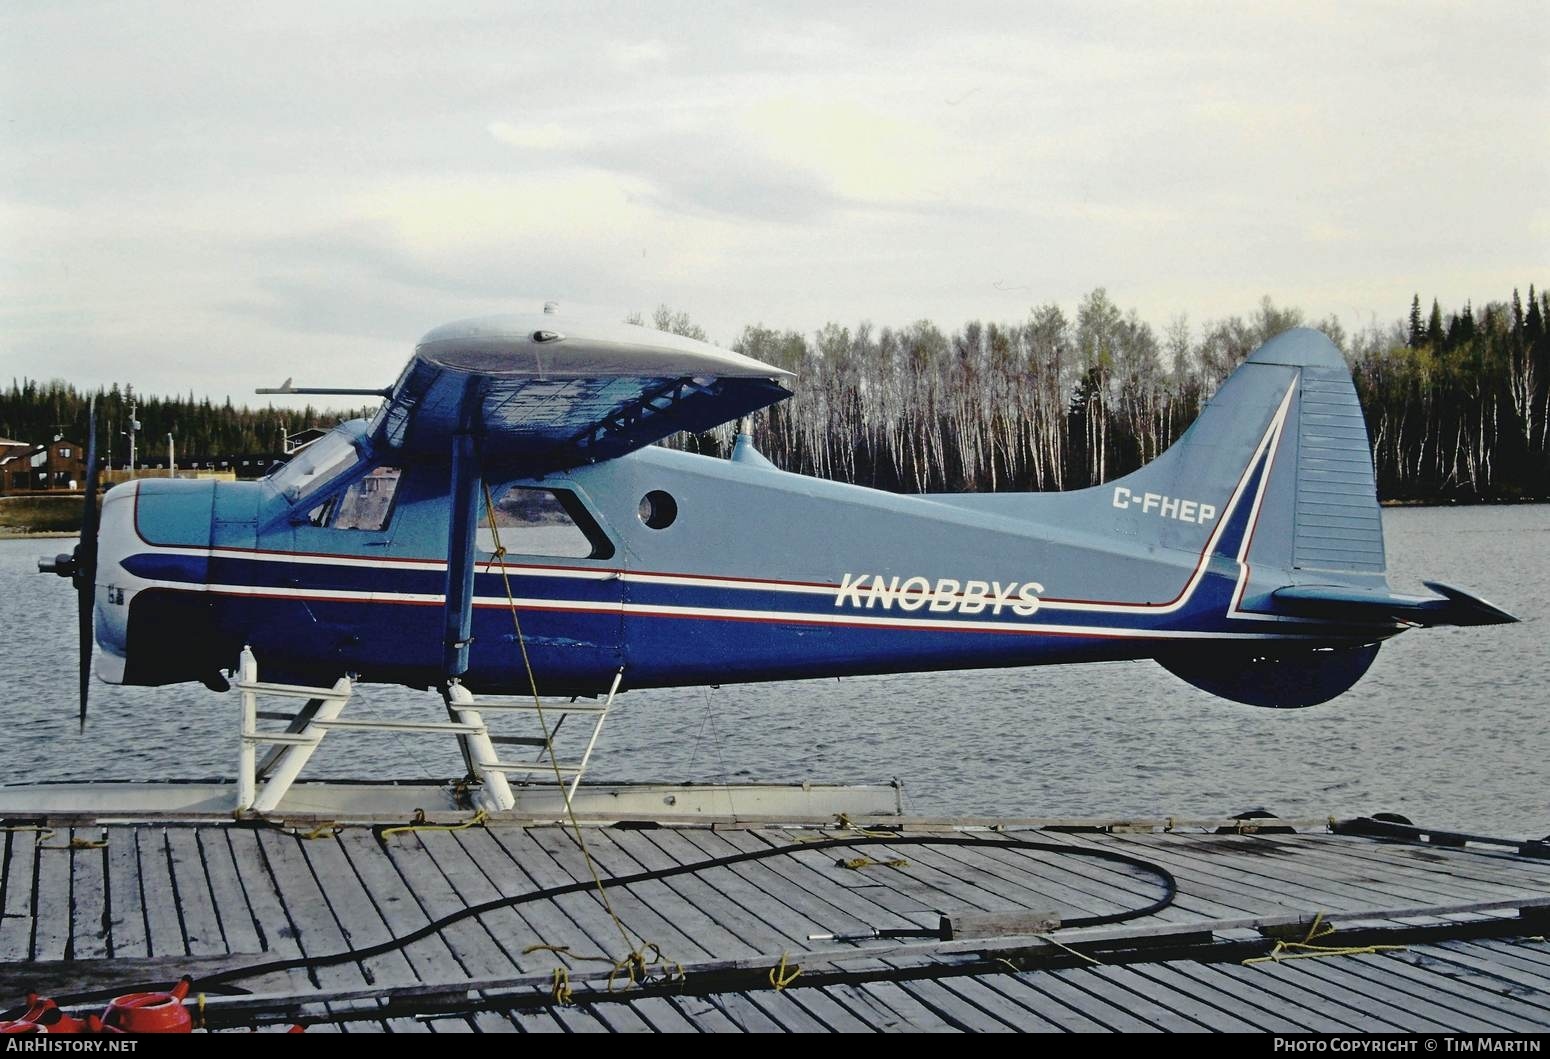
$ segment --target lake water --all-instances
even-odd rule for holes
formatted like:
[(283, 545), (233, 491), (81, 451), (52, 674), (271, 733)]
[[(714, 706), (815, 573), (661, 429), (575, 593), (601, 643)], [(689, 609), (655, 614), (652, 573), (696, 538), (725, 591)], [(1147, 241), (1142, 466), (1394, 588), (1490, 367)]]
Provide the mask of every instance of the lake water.
[[(933, 814), (1099, 815), (1219, 815), (1262, 806), (1282, 816), (1400, 812), (1424, 824), (1526, 838), (1550, 833), (1550, 652), (1544, 637), (1550, 611), (1550, 506), (1398, 508), (1383, 513), (1392, 585), (1420, 593), (1422, 577), (1467, 587), (1524, 619), (1513, 627), (1413, 630), (1390, 642), (1358, 686), (1329, 704), (1298, 711), (1261, 710), (1214, 699), (1144, 662), (628, 693), (618, 700), (589, 775), (595, 780), (880, 782), (900, 778), (910, 810)], [(0, 540), (0, 672), (6, 735), (0, 742), (0, 781), (230, 777), (236, 766), (238, 698), (190, 686), (162, 689), (115, 688), (94, 681), (90, 727), (77, 734), (73, 602), (66, 582), (34, 573), (34, 557), (68, 548), (67, 540)], [(452, 739), (354, 733), (324, 741), (308, 776), (446, 777), (462, 771)], [(439, 698), (402, 689), (365, 685), (347, 716), (443, 719)], [(502, 719), (502, 730), (517, 734), (518, 720)]]

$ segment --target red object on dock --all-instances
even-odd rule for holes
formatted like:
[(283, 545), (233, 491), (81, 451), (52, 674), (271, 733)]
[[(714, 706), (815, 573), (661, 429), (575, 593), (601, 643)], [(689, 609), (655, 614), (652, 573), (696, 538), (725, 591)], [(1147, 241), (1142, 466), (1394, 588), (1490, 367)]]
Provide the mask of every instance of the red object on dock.
[(35, 993), (29, 993), (26, 1000), (27, 1010), (17, 1019), (0, 1022), (0, 1034), (27, 1034), (32, 1033), (77, 1034), (86, 1032), (87, 1023), (77, 1019), (60, 1009), (52, 998), (41, 997)]
[(144, 1033), (188, 1033), (192, 1031), (192, 1017), (183, 1004), (192, 983), (190, 976), (185, 976), (168, 992), (145, 992), (128, 994), (112, 999), (102, 1017), (105, 1032)]
[(190, 1033), (193, 1027), (192, 1017), (183, 1004), (192, 984), (191, 977), (185, 976), (168, 992), (143, 992), (126, 994), (113, 999), (101, 1015), (89, 1014), (79, 1019), (62, 1010), (53, 999), (28, 993), (25, 1012), (15, 1020), (0, 1021), (0, 1034), (113, 1034)]

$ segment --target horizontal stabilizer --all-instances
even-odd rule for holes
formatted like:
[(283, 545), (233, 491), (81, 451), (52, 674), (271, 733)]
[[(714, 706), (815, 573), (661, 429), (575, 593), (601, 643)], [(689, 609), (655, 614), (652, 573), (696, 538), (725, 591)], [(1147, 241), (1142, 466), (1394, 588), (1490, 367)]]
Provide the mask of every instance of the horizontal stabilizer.
[(1517, 618), (1489, 603), (1464, 591), (1436, 582), (1423, 583), (1439, 597), (1404, 596), (1344, 586), (1287, 586), (1271, 593), (1275, 611), (1294, 616), (1332, 620), (1394, 622), (1426, 627), (1437, 626), (1471, 626), (1515, 623)]

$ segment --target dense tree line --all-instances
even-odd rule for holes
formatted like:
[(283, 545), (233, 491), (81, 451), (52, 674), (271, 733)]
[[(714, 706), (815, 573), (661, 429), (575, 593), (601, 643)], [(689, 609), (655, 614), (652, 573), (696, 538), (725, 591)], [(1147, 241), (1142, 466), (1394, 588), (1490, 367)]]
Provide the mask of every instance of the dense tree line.
[[(1159, 332), (1097, 289), (1070, 314), (1054, 304), (1038, 306), (1022, 322), (969, 322), (950, 334), (925, 320), (899, 328), (829, 324), (811, 335), (757, 325), (746, 327), (733, 348), (798, 374), (794, 396), (755, 418), (755, 442), (779, 467), (901, 492), (1068, 489), (1089, 486), (1131, 471), (1169, 447), (1229, 373), (1262, 342), (1289, 327), (1306, 324), (1302, 313), (1264, 299), (1253, 313), (1208, 323), (1197, 332), (1180, 316)], [(1340, 347), (1352, 368), (1372, 440), (1380, 493), (1386, 499), (1496, 499), (1550, 495), (1550, 294), (1529, 286), (1528, 296), (1447, 312), (1414, 296), (1407, 319), (1349, 334), (1335, 318), (1312, 322)], [(145, 397), (115, 386), (99, 394), (99, 422), (112, 433), (115, 464), (124, 464), (128, 406), (137, 403), (143, 456), (163, 454), (167, 432), (188, 455), (257, 455), (278, 452), (282, 431), (329, 424), (354, 413), (238, 408), (206, 399)], [(87, 395), (62, 382), (20, 381), (0, 393), (0, 435), (39, 442), (57, 432), (84, 439)], [(633, 321), (701, 339), (706, 335), (686, 314), (662, 307)], [(669, 443), (723, 455), (731, 444), (731, 425), (706, 435), (674, 439)]]
[(128, 465), (128, 432), (131, 406), (140, 425), (137, 442), (140, 463), (166, 462), (166, 435), (173, 434), (180, 463), (186, 458), (280, 454), (284, 435), (316, 425), (329, 425), (362, 411), (343, 413), (309, 407), (298, 409), (234, 407), (229, 397), (219, 405), (208, 398), (147, 396), (118, 385), (88, 393), (57, 379), (46, 383), (25, 378), (0, 391), (0, 437), (33, 443), (46, 441), (59, 434), (85, 445), (89, 397), (97, 397), (98, 446), (105, 461), (110, 447), (115, 468)]
[[(1228, 374), (1261, 343), (1289, 327), (1309, 324), (1298, 310), (1277, 307), (1267, 296), (1253, 313), (1206, 324), (1197, 336), (1181, 316), (1159, 333), (1097, 289), (1070, 316), (1056, 304), (1037, 307), (1021, 323), (970, 322), (949, 335), (927, 320), (896, 329), (830, 324), (811, 336), (759, 326), (746, 327), (734, 349), (798, 373), (795, 396), (757, 418), (754, 442), (785, 469), (906, 492), (1070, 489), (1093, 485), (1131, 471), (1170, 446)], [(1310, 323), (1330, 336), (1352, 367), (1373, 445), (1380, 492), (1385, 499), (1495, 499), (1550, 496), (1550, 295), (1530, 287), (1526, 303), (1515, 290), (1510, 301), (1444, 314), (1436, 301), (1424, 317), (1415, 298), (1409, 322), (1349, 334), (1335, 318)], [(689, 442), (700, 450), (723, 451), (730, 431)], [(688, 322), (663, 308), (656, 315), (657, 326)]]

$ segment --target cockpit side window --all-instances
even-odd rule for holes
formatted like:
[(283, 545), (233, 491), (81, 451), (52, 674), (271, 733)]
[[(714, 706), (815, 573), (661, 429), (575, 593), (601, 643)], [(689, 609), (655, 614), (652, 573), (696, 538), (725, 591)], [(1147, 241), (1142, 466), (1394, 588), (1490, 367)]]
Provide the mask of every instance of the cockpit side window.
[(380, 466), (373, 469), (342, 492), (334, 503), (330, 526), (336, 529), (379, 531), (385, 529), (388, 524), (402, 469)]
[(508, 486), (494, 493), (494, 519), (497, 530), (491, 531), (488, 513), (482, 514), (476, 542), (479, 550), (489, 556), (495, 552), (497, 531), (500, 546), (513, 555), (598, 559), (609, 559), (615, 554), (613, 544), (574, 493), (567, 490)]

